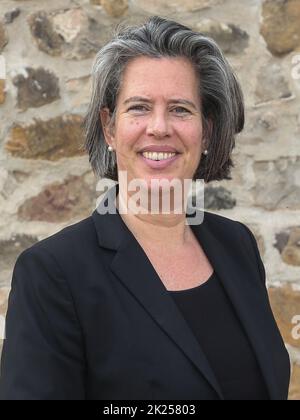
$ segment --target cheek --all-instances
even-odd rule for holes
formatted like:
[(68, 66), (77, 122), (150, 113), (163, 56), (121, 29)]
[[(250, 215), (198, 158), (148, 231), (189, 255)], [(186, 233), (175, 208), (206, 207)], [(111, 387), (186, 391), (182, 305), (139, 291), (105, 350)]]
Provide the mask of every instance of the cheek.
[(130, 121), (123, 121), (125, 122), (119, 124), (117, 136), (117, 141), (119, 138), (119, 140), (122, 144), (122, 148), (131, 148), (139, 139), (141, 135), (141, 133), (143, 129), (143, 125), (141, 122), (132, 120)]
[(191, 124), (187, 123), (181, 125), (180, 128), (181, 137), (184, 139), (188, 147), (196, 148), (201, 146), (202, 132), (202, 128), (201, 124)]
[(192, 153), (196, 158), (199, 152), (200, 154), (201, 146), (201, 135), (200, 137), (199, 133), (191, 132), (190, 133), (186, 133), (186, 146), (191, 153)]

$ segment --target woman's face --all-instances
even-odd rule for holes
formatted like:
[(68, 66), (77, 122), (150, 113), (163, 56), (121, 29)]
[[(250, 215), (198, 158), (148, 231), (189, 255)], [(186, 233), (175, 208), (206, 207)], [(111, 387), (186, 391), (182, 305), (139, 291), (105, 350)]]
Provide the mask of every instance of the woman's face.
[[(117, 108), (115, 125), (112, 134), (105, 133), (107, 143), (111, 145), (116, 153), (118, 171), (127, 171), (128, 182), (137, 178), (145, 180), (150, 188), (152, 178), (159, 180), (164, 179), (171, 181), (176, 178), (182, 181), (186, 179), (192, 179), (200, 161), (202, 150), (202, 134), (201, 107), (196, 73), (191, 63), (185, 58), (157, 58), (139, 57), (130, 62), (126, 68), (120, 93), (117, 100)], [(151, 146), (158, 152), (176, 151), (176, 155), (165, 159), (166, 155), (143, 155), (141, 151)], [(108, 114), (105, 108), (101, 113), (102, 124), (108, 123)], [(166, 160), (156, 161), (159, 157)], [(190, 103), (182, 103), (183, 100)]]

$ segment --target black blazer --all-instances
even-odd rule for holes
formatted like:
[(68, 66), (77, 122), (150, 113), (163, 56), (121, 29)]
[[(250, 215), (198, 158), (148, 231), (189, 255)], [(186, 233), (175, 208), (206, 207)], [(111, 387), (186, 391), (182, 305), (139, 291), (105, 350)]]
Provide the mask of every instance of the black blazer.
[[(197, 340), (139, 244), (118, 213), (101, 215), (95, 210), (91, 216), (35, 244), (19, 256), (14, 269), (6, 323), (6, 338), (3, 349), (0, 382), (0, 399), (53, 400), (57, 399), (132, 400), (223, 400), (222, 391)], [(264, 377), (271, 400), (287, 400), (290, 375), (289, 357), (272, 313), (265, 284), (265, 271), (254, 236), (244, 224), (206, 211), (203, 223), (191, 227), (207, 256), (223, 283), (251, 342)]]

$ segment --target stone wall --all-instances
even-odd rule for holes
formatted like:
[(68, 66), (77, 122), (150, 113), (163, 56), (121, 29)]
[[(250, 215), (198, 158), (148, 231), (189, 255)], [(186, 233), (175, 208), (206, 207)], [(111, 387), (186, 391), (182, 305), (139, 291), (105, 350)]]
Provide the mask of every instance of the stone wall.
[(91, 63), (96, 52), (109, 38), (111, 31), (118, 22), (125, 19), (129, 23), (140, 23), (153, 14), (169, 17), (211, 36), (217, 40), (239, 76), (246, 98), (246, 128), (238, 138), (234, 154), (233, 180), (208, 184), (206, 191), (206, 209), (247, 224), (256, 235), (267, 273), (267, 278), (272, 306), (290, 353), (293, 367), (293, 377), (290, 395), (291, 399), (300, 399), (300, 346), (295, 315), (300, 315), (300, 67), (300, 0), (130, 0), (0, 0), (0, 206), (2, 213), (0, 220), (0, 315), (5, 315), (13, 265), (20, 252), (35, 242), (89, 215), (95, 206), (96, 195), (94, 178), (87, 159), (80, 146), (82, 142), (82, 120), (89, 99)]

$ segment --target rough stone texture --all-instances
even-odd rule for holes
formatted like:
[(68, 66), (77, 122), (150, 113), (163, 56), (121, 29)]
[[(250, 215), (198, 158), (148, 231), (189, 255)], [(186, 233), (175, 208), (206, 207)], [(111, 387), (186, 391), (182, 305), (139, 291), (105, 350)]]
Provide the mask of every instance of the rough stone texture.
[(222, 49), (224, 53), (233, 54), (240, 54), (248, 47), (249, 43), (249, 36), (246, 31), (233, 24), (228, 24), (220, 22), (210, 19), (204, 19), (196, 25), (193, 29), (206, 35), (214, 39)]
[(128, 0), (101, 0), (101, 4), (106, 12), (111, 16), (115, 18), (123, 16), (128, 9)]
[(193, 12), (200, 11), (207, 8), (215, 6), (223, 2), (225, 0), (184, 0), (186, 1), (178, 0), (174, 0), (166, 2), (159, 0), (151, 0), (153, 1), (145, 0), (132, 0), (133, 4), (146, 11), (149, 13), (158, 14), (172, 13), (189, 12)]
[(19, 8), (15, 8), (5, 13), (4, 17), (4, 21), (6, 24), (10, 24), (11, 23), (20, 15), (21, 11), (21, 9)]
[(7, 301), (9, 290), (9, 288), (3, 288), (1, 289), (0, 290), (0, 315), (4, 316), (6, 314), (7, 308)]
[(287, 243), (282, 252), (282, 258), (285, 263), (289, 265), (296, 266), (300, 266), (300, 226), (293, 229), (290, 235)]
[(33, 14), (28, 19), (32, 35), (37, 43), (37, 46), (44, 52), (53, 56), (61, 56), (67, 59), (74, 59), (78, 60), (93, 57), (102, 46), (101, 39), (105, 34), (105, 27), (93, 18), (87, 15), (83, 9), (79, 8), (52, 11), (50, 12), (41, 11)]
[(5, 80), (1, 79), (0, 80), (0, 105), (4, 103), (5, 101), (6, 96), (5, 87)]
[(293, 51), (300, 51), (300, 4), (298, 0), (267, 0), (263, 2), (262, 14), (263, 20), (261, 28), (261, 33), (265, 40), (269, 49), (273, 54), (278, 55), (286, 54)]
[(59, 87), (59, 80), (54, 74), (42, 68), (35, 69), (31, 68), (25, 68), (21, 73), (14, 77), (13, 82), (18, 89), (18, 107), (25, 110), (31, 107), (36, 108), (52, 102), (60, 98)]
[(14, 265), (19, 254), (24, 250), (28, 248), (39, 240), (35, 237), (24, 235), (15, 235), (8, 240), (0, 239), (0, 273), (5, 270), (9, 270)]
[(285, 285), (281, 287), (273, 287), (269, 288), (269, 293), (272, 309), (282, 335), (283, 335), (285, 342), (295, 347), (296, 348), (300, 349), (300, 340), (294, 339), (292, 333), (295, 326), (292, 321), (294, 317), (300, 315), (300, 291), (295, 291), (291, 285)]
[(3, 343), (3, 339), (5, 335), (5, 318), (7, 310), (7, 304), (9, 293), (9, 288), (1, 288), (0, 291), (0, 357), (1, 355)]
[(268, 210), (283, 209), (300, 209), (300, 204), (299, 200), (300, 194), (299, 178), (296, 176), (300, 169), (300, 157), (296, 162), (292, 159), (278, 159), (278, 161), (264, 162), (258, 162), (254, 164), (254, 169), (256, 173), (257, 179), (254, 190), (255, 196), (255, 204)]
[(274, 247), (281, 253), (285, 248), (288, 243), (290, 235), (291, 229), (291, 228), (284, 231), (282, 231), (276, 234), (275, 237)]
[(91, 80), (90, 76), (84, 76), (77, 79), (71, 79), (66, 82), (66, 89), (69, 95), (70, 103), (71, 108), (78, 108), (84, 105), (87, 106), (90, 100), (91, 94)]
[(234, 208), (236, 204), (236, 201), (232, 196), (231, 192), (222, 187), (215, 188), (207, 187), (205, 193), (205, 208), (209, 210), (213, 210), (230, 209)]
[(16, 191), (29, 176), (29, 174), (21, 171), (7, 170), (4, 168), (0, 168), (0, 198), (1, 200), (1, 195), (5, 200), (9, 200), (12, 195)]
[(64, 41), (62, 37), (54, 30), (53, 25), (46, 12), (42, 11), (30, 16), (29, 21), (31, 31), (33, 36), (36, 41), (39, 48), (43, 51), (49, 54), (54, 56), (62, 54), (62, 48)]
[(41, 221), (55, 223), (66, 221), (75, 218), (84, 218), (89, 216), (95, 206), (95, 201), (96, 195), (93, 188), (95, 186), (86, 184), (83, 178), (72, 176), (63, 183), (57, 183), (47, 186), (39, 195), (28, 200), (21, 206), (18, 212), (20, 219), (27, 221)]
[(289, 396), (289, 400), (295, 400), (299, 401), (300, 399), (300, 365), (296, 364), (295, 363), (292, 369), (292, 375), (290, 391)]
[(262, 67), (259, 72), (257, 80), (257, 85), (255, 93), (257, 98), (257, 103), (263, 102), (267, 102), (272, 100), (279, 99), (288, 98), (292, 96), (288, 81), (286, 79), (281, 67), (276, 63), (271, 61)]
[(33, 123), (28, 125), (16, 125), (12, 128), (10, 137), (6, 145), (6, 150), (14, 156), (29, 159), (43, 159), (51, 161), (55, 161), (64, 157), (81, 156), (85, 152), (80, 148), (83, 140), (82, 124), (83, 120), (82, 117), (75, 115), (65, 115), (67, 116), (58, 117), (45, 121), (37, 120)]
[(250, 224), (245, 223), (249, 228), (254, 235), (259, 249), (260, 254), (263, 260), (264, 260), (266, 251), (266, 247), (265, 242), (263, 235), (261, 235), (258, 225)]
[(8, 41), (8, 39), (6, 31), (3, 23), (0, 20), (0, 53), (1, 53)]

